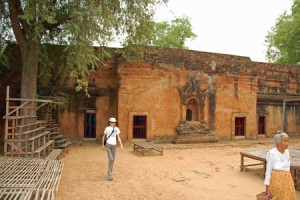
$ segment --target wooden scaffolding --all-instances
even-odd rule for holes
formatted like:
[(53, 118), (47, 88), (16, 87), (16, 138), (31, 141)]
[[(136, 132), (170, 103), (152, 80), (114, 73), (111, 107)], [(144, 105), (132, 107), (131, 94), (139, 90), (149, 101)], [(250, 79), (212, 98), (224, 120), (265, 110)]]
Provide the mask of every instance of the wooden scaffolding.
[(43, 115), (47, 117), (41, 119), (37, 116), (38, 110), (46, 106), (57, 103), (51, 100), (37, 99), (31, 99), (11, 98), (9, 94), (9, 86), (7, 87), (6, 104), (6, 114), (3, 118), (5, 119), (4, 156), (21, 157), (46, 158), (51, 154), (51, 158), (57, 158), (63, 149), (68, 149), (72, 143), (67, 141), (66, 137), (60, 133), (58, 124), (52, 119), (52, 115)]

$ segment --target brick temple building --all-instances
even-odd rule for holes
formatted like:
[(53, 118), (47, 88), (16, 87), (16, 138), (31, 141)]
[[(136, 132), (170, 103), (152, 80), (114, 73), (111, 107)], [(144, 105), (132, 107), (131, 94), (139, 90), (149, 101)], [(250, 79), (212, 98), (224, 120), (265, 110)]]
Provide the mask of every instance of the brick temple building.
[[(133, 58), (128, 62), (115, 53), (107, 63), (107, 67), (99, 69), (89, 77), (89, 92), (92, 98), (87, 98), (84, 94), (75, 92), (74, 83), (52, 86), (47, 85), (39, 88), (39, 91), (54, 88), (67, 94), (68, 102), (67, 107), (60, 110), (56, 117), (63, 133), (71, 139), (79, 139), (90, 138), (100, 140), (109, 117), (116, 117), (121, 131), (121, 138), (125, 141), (132, 141), (133, 139), (164, 140), (179, 142), (187, 138), (191, 140), (216, 140), (220, 138), (231, 139), (243, 137), (248, 138), (256, 138), (260, 136), (271, 136), (278, 130), (284, 130), (292, 135), (300, 132), (300, 68), (296, 66), (272, 64), (251, 61), (249, 57), (176, 49), (167, 49), (148, 47), (144, 49), (144, 56), (141, 62)], [(6, 99), (1, 94), (1, 103)]]

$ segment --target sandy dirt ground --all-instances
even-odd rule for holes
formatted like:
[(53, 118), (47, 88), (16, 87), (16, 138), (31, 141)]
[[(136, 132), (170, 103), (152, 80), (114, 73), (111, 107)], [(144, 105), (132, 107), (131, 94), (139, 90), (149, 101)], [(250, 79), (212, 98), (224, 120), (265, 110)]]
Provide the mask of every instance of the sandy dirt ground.
[[(81, 200), (107, 199), (112, 200), (116, 199), (129, 200), (133, 199), (138, 200), (218, 200), (252, 200), (256, 199), (256, 194), (264, 191), (265, 187), (263, 183), (263, 165), (251, 167), (240, 173), (240, 152), (243, 151), (270, 148), (274, 146), (273, 138), (261, 138), (257, 140), (249, 140), (221, 141), (209, 144), (205, 143), (201, 144), (162, 144), (164, 147), (164, 156), (154, 152), (150, 152), (143, 156), (138, 152), (133, 152), (133, 144), (127, 143), (124, 149), (118, 148), (113, 172), (114, 180), (108, 181), (106, 175), (108, 162), (106, 152), (102, 150), (100, 144), (84, 142), (82, 145), (74, 145), (69, 152), (64, 157), (64, 166), (57, 196), (57, 200)], [(289, 148), (300, 148), (300, 137), (291, 137)], [(246, 164), (255, 163), (259, 162), (245, 157)], [(300, 200), (300, 191), (296, 190), (297, 200)]]

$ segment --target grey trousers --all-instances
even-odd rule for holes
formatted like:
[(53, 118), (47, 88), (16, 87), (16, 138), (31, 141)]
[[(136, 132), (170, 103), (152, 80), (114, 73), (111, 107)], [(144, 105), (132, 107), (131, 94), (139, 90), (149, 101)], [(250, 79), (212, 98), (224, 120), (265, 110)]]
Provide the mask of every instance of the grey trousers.
[(114, 164), (116, 152), (116, 145), (112, 145), (107, 143), (106, 146), (106, 150), (108, 158), (108, 171), (107, 173), (108, 177), (112, 177), (113, 164)]

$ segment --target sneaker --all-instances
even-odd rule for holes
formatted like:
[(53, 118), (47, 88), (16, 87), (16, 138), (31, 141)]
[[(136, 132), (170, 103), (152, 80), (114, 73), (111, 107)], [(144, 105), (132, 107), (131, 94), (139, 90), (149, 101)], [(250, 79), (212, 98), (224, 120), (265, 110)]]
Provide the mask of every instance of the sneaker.
[(111, 181), (113, 180), (113, 177), (108, 177), (108, 180)]

